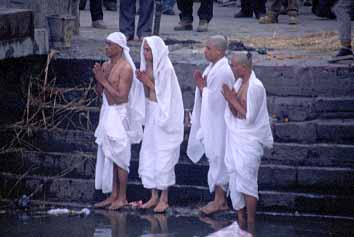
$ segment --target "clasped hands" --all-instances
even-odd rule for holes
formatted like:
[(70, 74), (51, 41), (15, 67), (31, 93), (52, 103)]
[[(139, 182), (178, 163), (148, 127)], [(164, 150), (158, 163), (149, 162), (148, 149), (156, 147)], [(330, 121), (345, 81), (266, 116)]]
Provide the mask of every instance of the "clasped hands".
[(204, 76), (203, 78), (201, 71), (199, 70), (195, 70), (193, 75), (194, 79), (196, 82), (196, 84), (200, 91), (201, 93), (203, 90), (203, 88), (207, 86), (207, 76)]
[(230, 89), (228, 85), (227, 84), (223, 84), (221, 94), (222, 92), (222, 94), (227, 102), (229, 102), (234, 98), (236, 98), (237, 94), (234, 90), (235, 89)]

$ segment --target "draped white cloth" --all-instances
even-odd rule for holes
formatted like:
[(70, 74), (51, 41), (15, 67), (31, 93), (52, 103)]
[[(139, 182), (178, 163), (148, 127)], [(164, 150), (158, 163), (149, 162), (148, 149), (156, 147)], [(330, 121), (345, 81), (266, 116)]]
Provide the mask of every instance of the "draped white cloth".
[[(225, 110), (225, 119), (227, 127), (226, 132), (226, 140), (225, 163), (227, 167), (230, 178), (229, 183), (230, 194), (234, 209), (239, 210), (245, 207), (245, 203), (244, 194), (252, 196), (258, 199), (258, 172), (264, 147), (272, 147), (273, 140), (267, 107), (266, 91), (261, 81), (256, 76), (254, 72), (252, 72), (247, 93), (247, 106), (246, 119), (239, 119), (233, 115), (228, 105)], [(233, 87), (237, 93), (243, 80), (238, 79)]]
[(152, 51), (153, 59), (153, 76), (155, 84), (156, 102), (146, 99), (146, 115), (144, 133), (142, 145), (140, 152), (139, 167), (138, 171), (144, 187), (150, 189), (155, 189), (164, 190), (175, 183), (175, 175), (174, 168), (179, 159), (180, 145), (183, 139), (184, 127), (183, 121), (184, 117), (184, 111), (181, 91), (175, 71), (171, 62), (168, 56), (168, 48), (160, 37), (153, 36), (144, 38), (141, 49), (141, 63), (140, 70), (146, 71), (146, 62), (143, 53), (143, 46), (146, 41)]
[(225, 125), (224, 114), (226, 103), (224, 98), (221, 92), (223, 83), (231, 86), (234, 81), (234, 77), (226, 57), (224, 57), (214, 64), (210, 64), (204, 71), (203, 76), (207, 76), (207, 87), (204, 88), (202, 95), (198, 88), (196, 88), (194, 105), (193, 109), (191, 122), (192, 124), (187, 147), (187, 155), (194, 163), (198, 162), (204, 153), (209, 160), (208, 182), (210, 192), (214, 191), (216, 185), (218, 185), (225, 189), (227, 184), (227, 171), (224, 163), (225, 141)]
[(135, 66), (129, 54), (129, 49), (127, 45), (125, 36), (119, 32), (111, 33), (107, 38), (107, 40), (117, 44), (123, 48), (124, 58), (128, 61), (132, 68), (134, 76), (131, 87), (129, 92), (128, 103), (119, 105), (109, 105), (106, 97), (104, 93), (102, 94), (103, 102), (101, 107), (99, 124), (95, 131), (96, 143), (98, 144), (98, 148), (95, 173), (95, 189), (101, 189), (105, 193), (112, 192), (113, 176), (113, 165), (115, 164), (129, 173), (129, 168), (131, 156), (130, 151), (131, 147), (131, 143), (137, 143), (141, 141), (143, 135), (142, 126), (145, 116), (145, 101), (143, 85), (135, 78)]

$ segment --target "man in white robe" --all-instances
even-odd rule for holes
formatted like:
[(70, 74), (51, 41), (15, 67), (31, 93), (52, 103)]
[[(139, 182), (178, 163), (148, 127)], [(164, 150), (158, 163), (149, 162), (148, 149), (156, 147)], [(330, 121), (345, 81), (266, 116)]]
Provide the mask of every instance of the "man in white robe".
[(270, 126), (267, 104), (266, 92), (262, 82), (256, 76), (252, 68), (252, 55), (248, 52), (238, 52), (233, 55), (231, 61), (231, 68), (237, 80), (232, 88), (225, 84), (223, 87), (223, 93), (228, 105), (225, 110), (225, 121), (227, 126), (226, 133), (226, 142), (225, 161), (229, 175), (229, 189), (233, 207), (237, 212), (239, 224), (243, 228), (245, 225), (245, 209), (247, 209), (247, 219), (248, 229), (250, 233), (254, 233), (254, 229), (256, 209), (256, 204), (258, 197), (258, 172), (264, 147), (272, 147), (273, 142), (273, 138)]
[(95, 207), (100, 208), (107, 207), (112, 210), (116, 210), (127, 204), (126, 193), (126, 187), (131, 155), (131, 143), (137, 143), (141, 141), (142, 135), (142, 125), (145, 115), (144, 92), (143, 85), (134, 77), (135, 66), (129, 54), (129, 49), (127, 46), (126, 38), (121, 32), (116, 32), (109, 35), (106, 39), (106, 55), (111, 59), (102, 65), (97, 63), (94, 65), (93, 72), (97, 82), (96, 91), (98, 95), (102, 95), (103, 101), (100, 113), (100, 118), (98, 126), (95, 132), (96, 141), (98, 148), (95, 175), (95, 188), (100, 189), (105, 193), (112, 193), (106, 200), (95, 204)]
[(194, 163), (198, 162), (202, 157), (205, 154), (209, 162), (208, 180), (209, 190), (212, 194), (215, 190), (215, 199), (199, 210), (203, 213), (210, 214), (219, 211), (228, 210), (225, 194), (228, 180), (226, 167), (224, 163), (225, 141), (225, 123), (223, 114), (225, 109), (226, 103), (221, 93), (223, 83), (232, 85), (234, 78), (233, 74), (229, 66), (225, 53), (227, 49), (227, 42), (224, 36), (217, 35), (209, 38), (206, 44), (204, 52), (206, 58), (210, 63), (202, 75), (198, 70), (193, 74), (197, 85), (191, 123), (192, 123), (188, 141), (187, 154)]
[[(145, 85), (146, 105), (146, 115), (143, 140), (140, 152), (139, 165), (139, 176), (141, 177), (144, 188), (151, 190), (151, 199), (141, 206), (144, 208), (150, 208), (155, 207), (153, 212), (164, 212), (168, 207), (168, 187), (175, 184), (175, 173), (174, 168), (179, 159), (180, 151), (180, 145), (183, 140), (184, 126), (183, 122), (184, 116), (184, 111), (181, 91), (175, 71), (171, 62), (168, 56), (168, 48), (160, 37), (156, 36), (153, 36), (144, 38), (141, 49), (141, 61), (140, 70), (136, 71), (137, 78)], [(158, 191), (162, 191), (159, 199), (158, 195)]]

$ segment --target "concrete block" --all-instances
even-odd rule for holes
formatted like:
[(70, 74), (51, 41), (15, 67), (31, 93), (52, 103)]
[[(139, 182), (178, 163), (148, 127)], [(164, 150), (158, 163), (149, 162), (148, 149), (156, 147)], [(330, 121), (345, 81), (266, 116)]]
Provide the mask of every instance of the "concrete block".
[(49, 50), (48, 33), (46, 29), (44, 28), (38, 28), (34, 31), (35, 49), (35, 54), (40, 55), (48, 54)]
[(29, 38), (33, 39), (34, 35), (34, 31), (33, 16), (31, 11), (27, 10), (16, 9), (0, 8), (0, 41), (16, 40), (15, 39), (19, 40)]
[(317, 138), (316, 133), (316, 124), (311, 122), (303, 122), (299, 123), (293, 122), (289, 122), (287, 123), (275, 123), (271, 126), (273, 126), (273, 135), (275, 140), (279, 142), (288, 142), (311, 143), (315, 142)]

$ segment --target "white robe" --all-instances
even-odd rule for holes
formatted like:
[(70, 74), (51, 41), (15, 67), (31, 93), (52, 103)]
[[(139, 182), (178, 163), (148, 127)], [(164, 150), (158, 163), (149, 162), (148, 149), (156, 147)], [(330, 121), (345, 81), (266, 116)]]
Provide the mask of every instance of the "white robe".
[(123, 48), (123, 55), (130, 65), (133, 72), (133, 78), (130, 90), (129, 91), (128, 103), (119, 105), (109, 105), (106, 96), (102, 93), (103, 101), (100, 113), (100, 120), (95, 132), (96, 142), (98, 145), (97, 157), (95, 173), (95, 189), (102, 189), (102, 193), (107, 193), (112, 192), (113, 176), (113, 165), (115, 164), (121, 168), (129, 172), (130, 161), (131, 157), (131, 144), (140, 142), (143, 136), (142, 125), (145, 118), (145, 106), (144, 89), (142, 83), (137, 80), (135, 74), (136, 67), (129, 53), (129, 49), (127, 46), (126, 38), (121, 32), (114, 32), (107, 37), (108, 40), (117, 44)]
[(127, 131), (129, 126), (128, 123), (128, 118), (127, 103), (119, 105), (109, 105), (105, 95), (103, 93), (103, 102), (100, 113), (100, 120), (95, 132), (96, 142), (98, 145), (97, 159), (96, 163), (95, 178), (95, 189), (102, 189), (103, 193), (107, 193), (112, 192), (113, 176), (113, 164), (115, 164), (129, 173), (129, 167), (131, 155), (130, 153), (131, 145), (129, 135)]
[(188, 142), (187, 153), (188, 157), (195, 163), (199, 161), (204, 153), (209, 160), (208, 183), (210, 192), (214, 191), (216, 185), (220, 185), (225, 191), (226, 189), (228, 179), (226, 169), (224, 162), (225, 142), (225, 127), (224, 114), (226, 103), (224, 98), (221, 92), (223, 83), (231, 86), (234, 80), (234, 77), (226, 57), (224, 57), (214, 64), (216, 65), (210, 64), (204, 71), (203, 76), (207, 75), (207, 87), (204, 88), (201, 96), (200, 90), (196, 88), (194, 105), (193, 109), (191, 122), (192, 124)]
[[(233, 206), (235, 210), (239, 210), (245, 207), (245, 203), (244, 194), (252, 196), (258, 199), (258, 172), (263, 151), (263, 147), (272, 147), (273, 139), (268, 115), (266, 94), (265, 89), (261, 81), (257, 79), (253, 71), (249, 80), (249, 87), (247, 93), (247, 108), (246, 119), (239, 119), (232, 114), (228, 105), (225, 110), (225, 119), (227, 127), (226, 134), (226, 142), (225, 161), (230, 177), (229, 184), (230, 194)], [(237, 93), (243, 80), (238, 79), (233, 87)]]
[[(153, 58), (153, 75), (155, 82), (155, 88), (157, 103), (146, 98), (146, 116), (143, 140), (140, 152), (139, 165), (139, 175), (142, 180), (143, 186), (148, 189), (154, 189), (165, 190), (170, 186), (175, 184), (175, 173), (174, 168), (178, 161), (180, 152), (180, 145), (183, 140), (184, 126), (183, 122), (184, 114), (182, 95), (178, 80), (171, 62), (168, 56), (168, 48), (160, 38), (156, 36), (144, 38), (142, 45), (146, 41), (152, 50)], [(142, 52), (141, 54), (141, 69), (143, 72), (146, 68), (146, 63)], [(143, 46), (140, 51), (143, 52)]]

